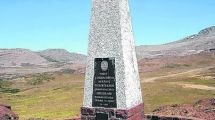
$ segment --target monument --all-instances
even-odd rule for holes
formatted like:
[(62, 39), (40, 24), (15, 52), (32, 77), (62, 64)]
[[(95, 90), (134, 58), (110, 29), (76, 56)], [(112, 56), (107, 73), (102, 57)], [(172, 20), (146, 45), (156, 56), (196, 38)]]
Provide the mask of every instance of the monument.
[(142, 96), (137, 63), (134, 41), (132, 30), (131, 20), (129, 10), (128, 0), (92, 0), (93, 2), (92, 15), (91, 20), (89, 41), (88, 50), (88, 56), (86, 72), (85, 80), (84, 97), (83, 107), (81, 109), (81, 119), (84, 120), (143, 120), (144, 116)]

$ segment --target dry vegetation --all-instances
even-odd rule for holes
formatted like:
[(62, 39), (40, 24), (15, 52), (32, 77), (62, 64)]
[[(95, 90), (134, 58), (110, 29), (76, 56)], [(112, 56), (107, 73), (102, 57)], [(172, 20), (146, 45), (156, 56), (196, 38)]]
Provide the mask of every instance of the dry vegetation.
[[(1, 80), (0, 93), (0, 103), (7, 104), (11, 105), (15, 112), (19, 114), (21, 120), (32, 118), (41, 118), (61, 120), (66, 118), (70, 118), (79, 116), (80, 106), (82, 105), (83, 93), (84, 78), (84, 74), (53, 73), (51, 74), (42, 74), (19, 78), (15, 80), (7, 82)], [(148, 113), (161, 106), (175, 104), (187, 104), (195, 102), (200, 99), (211, 98), (215, 96), (215, 90), (201, 89), (188, 87), (186, 88), (179, 84), (202, 85), (215, 88), (215, 65), (211, 57), (207, 60), (203, 59), (197, 61), (199, 65), (196, 63), (184, 60), (184, 62), (180, 62), (172, 60), (170, 63), (150, 71), (141, 71), (141, 82), (145, 105), (145, 112)], [(20, 91), (14, 92), (6, 92), (1, 89), (17, 89)], [(154, 81), (146, 82), (147, 79)], [(33, 82), (37, 84), (28, 84)], [(144, 69), (140, 65), (140, 69)], [(208, 64), (205, 63), (209, 60)], [(200, 61), (203, 64), (199, 64)], [(156, 64), (160, 62), (156, 62)]]

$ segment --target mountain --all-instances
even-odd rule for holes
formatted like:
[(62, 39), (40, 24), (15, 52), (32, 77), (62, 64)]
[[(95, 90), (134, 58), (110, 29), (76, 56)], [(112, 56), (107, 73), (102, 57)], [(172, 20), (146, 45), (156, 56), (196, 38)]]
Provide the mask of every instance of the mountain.
[(61, 49), (50, 49), (38, 52), (33, 51), (26, 49), (0, 49), (0, 79), (9, 79), (16, 78), (20, 76), (24, 76), (30, 74), (40, 73), (49, 72), (68, 72), (75, 73), (73, 72), (83, 73), (85, 70), (85, 66), (86, 56), (81, 54), (71, 53), (65, 50)]
[(79, 63), (83, 64), (86, 63), (86, 56), (81, 54), (73, 53), (71, 53), (63, 49), (46, 49), (48, 50), (44, 50), (37, 53), (40, 53), (38, 54), (45, 58), (49, 61), (54, 62), (66, 62), (75, 63)]
[(181, 40), (165, 44), (161, 45), (146, 45), (138, 46), (136, 47), (137, 57), (138, 59), (147, 58), (155, 58), (165, 56), (184, 56), (192, 54), (196, 54), (201, 52), (203, 51), (207, 51), (215, 48), (215, 26), (213, 26), (202, 30), (198, 33), (187, 37)]
[[(49, 49), (37, 52), (26, 49), (0, 49), (0, 77), (5, 76), (4, 78), (10, 77), (14, 74), (19, 75), (48, 72), (62, 71), (65, 72), (72, 71), (82, 73), (84, 73), (85, 69), (86, 57), (85, 55), (75, 53), (71, 53), (63, 49)], [(176, 64), (181, 62), (179, 61), (184, 61), (185, 58), (182, 59), (183, 56), (188, 56), (186, 60), (194, 60), (191, 58), (196, 58), (196, 61), (203, 59), (204, 57), (211, 58), (207, 56), (198, 53), (205, 53), (202, 51), (211, 51), (215, 51), (215, 26), (213, 26), (202, 30), (198, 33), (187, 37), (178, 41), (173, 42), (161, 45), (144, 45), (136, 47), (136, 51), (139, 62), (140, 69), (144, 68), (143, 69), (147, 71), (156, 70), (163, 67), (168, 66), (172, 67), (177, 66), (185, 65), (185, 68), (188, 63), (181, 63), (180, 65)], [(191, 55), (204, 56), (199, 58)], [(212, 52), (213, 56), (214, 52)], [(201, 61), (198, 63), (202, 63)], [(205, 63), (205, 61), (202, 62)]]
[[(146, 58), (140, 59), (138, 62), (139, 67), (139, 71), (143, 73), (152, 72), (167, 72), (165, 73), (172, 72), (185, 71), (190, 69), (203, 68), (210, 67), (215, 65), (215, 52), (211, 51), (206, 51), (196, 54), (189, 55), (183, 56), (165, 56), (157, 58), (151, 58), (153, 59)], [(172, 71), (166, 71), (170, 69)]]
[(33, 52), (27, 49), (0, 49), (0, 67), (19, 67), (33, 65), (44, 65), (48, 63), (48, 61), (44, 58), (39, 55), (35, 52)]

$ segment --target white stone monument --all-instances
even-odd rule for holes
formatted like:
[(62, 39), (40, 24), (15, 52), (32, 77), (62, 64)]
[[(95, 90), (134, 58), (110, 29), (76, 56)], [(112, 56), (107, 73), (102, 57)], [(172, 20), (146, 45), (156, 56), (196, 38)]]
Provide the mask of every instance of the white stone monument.
[(81, 119), (84, 120), (140, 120), (144, 119), (143, 109), (144, 105), (142, 100), (142, 96), (137, 63), (134, 40), (132, 30), (131, 19), (129, 9), (128, 0), (93, 0), (93, 5), (91, 21), (90, 30), (88, 54), (85, 82), (83, 107), (81, 109)]

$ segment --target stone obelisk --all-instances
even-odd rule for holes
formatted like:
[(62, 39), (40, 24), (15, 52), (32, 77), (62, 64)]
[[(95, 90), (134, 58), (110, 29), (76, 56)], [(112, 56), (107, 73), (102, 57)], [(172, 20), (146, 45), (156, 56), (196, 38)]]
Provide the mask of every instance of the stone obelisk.
[(128, 0), (92, 0), (93, 4), (90, 31), (88, 51), (88, 56), (86, 72), (85, 80), (84, 97), (83, 107), (81, 109), (81, 119), (84, 120), (140, 120), (144, 119), (143, 109), (144, 105), (142, 100), (142, 96), (137, 63), (134, 41), (132, 30), (131, 19), (129, 9)]

